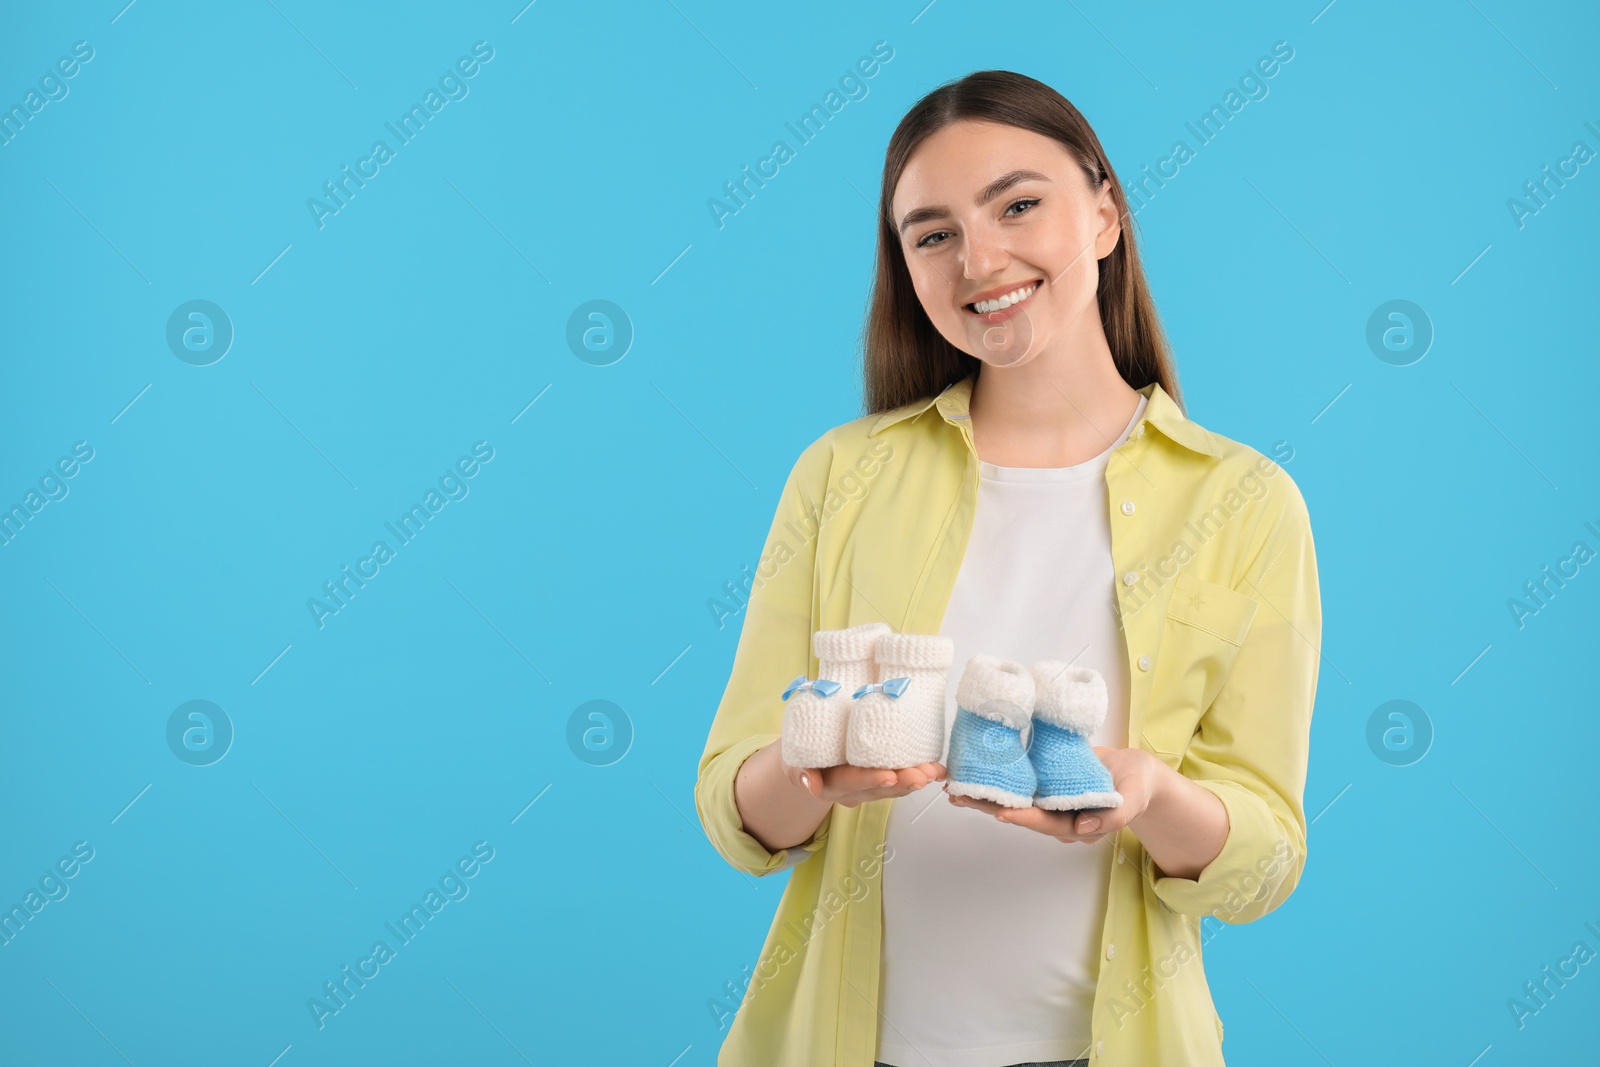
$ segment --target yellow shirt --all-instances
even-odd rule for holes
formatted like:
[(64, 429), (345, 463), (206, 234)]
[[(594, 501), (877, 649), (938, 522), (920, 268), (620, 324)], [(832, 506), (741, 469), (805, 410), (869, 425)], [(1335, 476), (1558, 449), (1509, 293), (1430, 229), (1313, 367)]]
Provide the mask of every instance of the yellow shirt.
[[(1231, 827), (1221, 852), (1195, 880), (1165, 875), (1126, 828), (1115, 839), (1089, 1048), (1082, 1053), (1097, 1067), (1222, 1064), (1222, 1034), (1201, 961), (1201, 916), (1237, 924), (1256, 920), (1282, 904), (1298, 883), (1307, 856), (1303, 795), (1321, 639), (1320, 597), (1309, 516), (1297, 485), (1275, 462), (1186, 418), (1157, 382), (1149, 384), (1144, 418), (1109, 459), (1105, 474), (1121, 626), (1129, 663), (1129, 738), (1220, 798)], [(966, 547), (977, 497), (978, 462), (969, 424), (971, 375), (932, 397), (834, 427), (804, 450), (785, 483), (752, 585), (733, 668), (698, 766), (695, 807), (710, 842), (730, 866), (756, 876), (790, 869), (789, 880), (717, 1062), (725, 1067), (872, 1067), (880, 1022), (877, 1004), (882, 930), (881, 869), (894, 858), (885, 845), (890, 798), (830, 810), (810, 840), (772, 853), (743, 830), (732, 787), (742, 761), (781, 735), (783, 687), (797, 675), (817, 676), (811, 634), (881, 619), (901, 633), (937, 633)]]

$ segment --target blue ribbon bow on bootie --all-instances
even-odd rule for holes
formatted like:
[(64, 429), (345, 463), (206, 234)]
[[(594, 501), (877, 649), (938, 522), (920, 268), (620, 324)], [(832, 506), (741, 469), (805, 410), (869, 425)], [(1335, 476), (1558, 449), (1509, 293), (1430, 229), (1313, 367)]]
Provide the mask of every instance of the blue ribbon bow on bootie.
[(783, 690), (782, 697), (784, 701), (789, 700), (794, 693), (809, 690), (824, 698), (830, 696), (841, 688), (840, 682), (819, 678), (815, 680), (807, 679), (803, 674), (798, 676)]
[(906, 689), (912, 679), (908, 676), (904, 676), (862, 686), (855, 691), (852, 699), (857, 699), (874, 692), (881, 692), (891, 697), (898, 698)]

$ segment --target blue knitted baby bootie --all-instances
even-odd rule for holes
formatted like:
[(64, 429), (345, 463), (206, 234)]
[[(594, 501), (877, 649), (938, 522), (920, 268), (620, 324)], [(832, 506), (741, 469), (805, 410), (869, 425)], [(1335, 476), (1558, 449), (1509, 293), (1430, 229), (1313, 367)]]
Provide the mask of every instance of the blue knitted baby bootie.
[(1035, 683), (1035, 702), (1029, 758), (1035, 770), (1037, 782), (1033, 805), (1050, 810), (1074, 810), (1120, 806), (1124, 798), (1114, 788), (1112, 774), (1095, 754), (1088, 738), (1103, 725), (1107, 707), (1107, 691), (1102, 675), (1087, 667), (1074, 667), (1061, 661), (1042, 661), (1029, 668)]
[(947, 793), (992, 801), (1007, 807), (1023, 808), (1032, 806), (1036, 783), (1035, 770), (1022, 743), (1021, 732), (1028, 724), (1033, 707), (1034, 679), (1022, 664), (978, 653), (968, 661), (956, 691), (957, 713), (951, 730), (946, 785)]

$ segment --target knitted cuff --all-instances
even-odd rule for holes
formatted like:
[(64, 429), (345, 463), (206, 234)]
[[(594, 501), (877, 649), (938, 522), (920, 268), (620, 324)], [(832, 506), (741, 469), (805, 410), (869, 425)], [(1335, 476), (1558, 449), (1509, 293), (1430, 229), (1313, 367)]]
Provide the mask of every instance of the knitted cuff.
[(1021, 731), (1026, 728), (1032, 715), (1035, 695), (1035, 679), (1021, 663), (985, 654), (977, 654), (970, 658), (958, 683), (956, 694), (957, 707)]
[(1088, 737), (1100, 728), (1106, 718), (1108, 699), (1106, 683), (1101, 675), (1091, 668), (1070, 665), (1062, 661), (1049, 660), (1035, 663), (1029, 668), (1036, 685), (1035, 712), (1041, 720)]
[(903, 634), (889, 633), (879, 637), (876, 646), (876, 660), (880, 667), (880, 678), (894, 677), (894, 668), (947, 671), (953, 661), (954, 645), (950, 638), (934, 634)]
[(872, 622), (844, 629), (815, 632), (813, 639), (813, 651), (819, 661), (839, 662), (870, 661), (873, 657), (875, 644), (880, 636), (890, 633), (889, 624), (882, 622)]

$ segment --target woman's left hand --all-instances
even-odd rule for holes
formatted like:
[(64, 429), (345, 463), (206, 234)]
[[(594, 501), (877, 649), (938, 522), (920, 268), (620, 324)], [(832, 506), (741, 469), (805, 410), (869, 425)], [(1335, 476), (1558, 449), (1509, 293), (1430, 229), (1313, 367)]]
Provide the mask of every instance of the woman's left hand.
[(1095, 842), (1126, 827), (1146, 811), (1159, 781), (1158, 772), (1166, 768), (1148, 752), (1137, 748), (1112, 748), (1095, 746), (1093, 750), (1112, 774), (1115, 790), (1123, 796), (1122, 804), (1113, 808), (1087, 809), (1079, 811), (1052, 811), (1036, 807), (1010, 808), (991, 801), (946, 793), (951, 803), (987, 811), (1002, 822), (1018, 825), (1053, 837), (1064, 842)]

